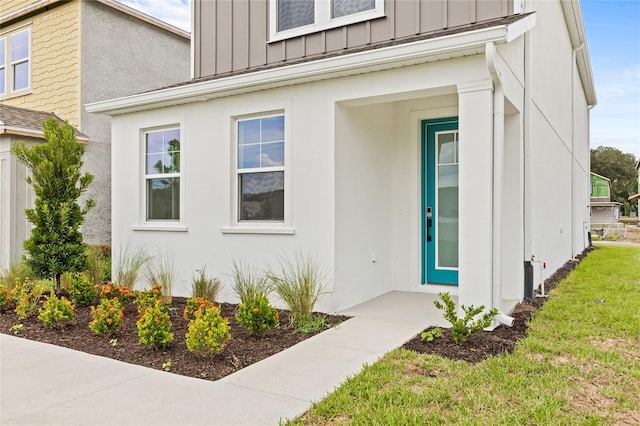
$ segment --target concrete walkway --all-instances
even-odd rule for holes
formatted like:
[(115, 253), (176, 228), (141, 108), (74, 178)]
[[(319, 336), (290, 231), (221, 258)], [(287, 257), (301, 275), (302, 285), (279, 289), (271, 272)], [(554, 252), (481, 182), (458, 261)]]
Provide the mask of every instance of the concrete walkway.
[(342, 312), (354, 318), (271, 357), (215, 382), (189, 378), (68, 349), (0, 334), (0, 424), (65, 425), (275, 425), (282, 419), (293, 418), (305, 412), (313, 402), (331, 392), (348, 377), (359, 372), (364, 364), (371, 364), (387, 352), (399, 346), (429, 325), (447, 325), (432, 303), (438, 296), (418, 293), (392, 292)]

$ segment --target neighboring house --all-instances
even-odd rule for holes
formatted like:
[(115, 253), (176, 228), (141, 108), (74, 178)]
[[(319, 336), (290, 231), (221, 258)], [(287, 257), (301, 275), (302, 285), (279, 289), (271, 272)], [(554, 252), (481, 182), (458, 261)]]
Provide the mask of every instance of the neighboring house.
[[(636, 163), (636, 169), (638, 173), (638, 193), (637, 193), (633, 195), (628, 198), (629, 201), (634, 201), (638, 202), (639, 199), (640, 201), (640, 161), (639, 159)], [(638, 219), (638, 223), (640, 227), (640, 204), (637, 209)]]
[(611, 187), (611, 183), (610, 179), (592, 172), (590, 173), (591, 191), (591, 197), (590, 201), (591, 209), (591, 225), (599, 225), (617, 223), (619, 219), (620, 209), (622, 204), (618, 202), (612, 202), (610, 198)]
[[(88, 111), (112, 115), (113, 157), (121, 171), (113, 176), (113, 248), (141, 245), (174, 253), (177, 278), (173, 292), (188, 296), (194, 271), (206, 264), (208, 270), (227, 276), (233, 259), (242, 259), (261, 270), (296, 249), (316, 254), (329, 273), (329, 295), (319, 306), (320, 311), (337, 311), (393, 290), (416, 292), (452, 292), (462, 304), (484, 305), (508, 312), (524, 295), (524, 263), (534, 258), (546, 261), (548, 275), (588, 246), (589, 208), (589, 108), (597, 102), (579, 1), (390, 0), (291, 2), (273, 0), (257, 2), (219, 0), (193, 2), (193, 80), (182, 85), (88, 105)], [(233, 299), (228, 285), (222, 298)]]
[[(185, 80), (189, 77), (190, 34), (110, 0), (3, 0), (0, 9), (0, 101), (2, 105), (20, 107), (24, 117), (6, 116), (7, 110), (2, 110), (0, 121), (12, 123), (10, 127), (5, 127), (0, 153), (2, 168), (0, 172), (0, 229), (13, 229), (11, 237), (3, 231), (0, 241), (0, 269), (21, 256), (23, 239), (29, 235), (30, 225), (25, 225), (23, 212), (32, 196), (17, 191), (25, 172), (24, 167), (16, 162), (10, 151), (11, 145), (26, 135), (31, 142), (38, 139), (33, 132), (41, 134), (29, 119), (45, 111), (67, 121), (88, 136), (84, 170), (95, 175), (95, 179), (86, 196), (96, 200), (96, 206), (87, 216), (81, 230), (87, 243), (109, 243), (111, 227), (111, 201), (110, 118), (87, 113), (83, 107), (85, 103), (132, 94)], [(20, 126), (21, 120), (31, 125)], [(28, 131), (23, 135), (21, 127)]]

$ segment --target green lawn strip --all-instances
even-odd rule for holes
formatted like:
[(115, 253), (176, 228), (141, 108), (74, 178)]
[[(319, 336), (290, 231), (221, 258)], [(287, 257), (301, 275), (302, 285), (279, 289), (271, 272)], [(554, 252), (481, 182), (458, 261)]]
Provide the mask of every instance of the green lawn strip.
[(395, 350), (344, 383), (333, 393), (314, 405), (307, 414), (289, 423), (298, 425), (309, 424), (399, 425), (438, 424), (474, 425), (493, 424), (640, 424), (640, 248), (606, 246), (592, 252), (567, 279), (560, 283), (542, 309), (537, 312), (530, 325), (528, 337), (520, 342), (513, 354), (489, 359), (479, 364), (469, 364), (430, 355), (421, 355), (401, 349)]

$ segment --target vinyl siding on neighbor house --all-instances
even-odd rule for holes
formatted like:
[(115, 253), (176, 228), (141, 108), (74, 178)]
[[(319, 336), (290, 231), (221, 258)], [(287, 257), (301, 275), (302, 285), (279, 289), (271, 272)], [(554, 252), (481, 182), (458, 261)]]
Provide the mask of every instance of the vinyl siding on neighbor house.
[[(22, 29), (30, 28), (30, 89), (17, 96), (8, 95), (2, 102), (7, 105), (20, 107), (40, 111), (54, 112), (77, 127), (81, 127), (80, 92), (80, 46), (79, 42), (80, 26), (80, 2), (70, 2), (1, 29), (0, 36)], [(20, 1), (19, 4), (22, 8), (30, 2)]]
[(29, 3), (24, 1), (26, 0), (2, 0), (2, 7), (0, 11), (0, 14), (3, 15), (8, 14), (24, 7)]
[(193, 32), (194, 36), (194, 77), (196, 78), (250, 69), (278, 63), (286, 63), (308, 57), (319, 57), (327, 53), (360, 48), (382, 42), (431, 32), (509, 15), (514, 12), (513, 0), (422, 0), (418, 1), (384, 0), (384, 17), (269, 43), (269, 0), (231, 1), (204, 1), (194, 0), (195, 15)]

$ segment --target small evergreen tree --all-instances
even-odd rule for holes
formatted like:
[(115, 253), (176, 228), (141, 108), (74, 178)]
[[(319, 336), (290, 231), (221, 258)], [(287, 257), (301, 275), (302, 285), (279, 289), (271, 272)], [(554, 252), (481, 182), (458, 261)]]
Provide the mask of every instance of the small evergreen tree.
[(34, 209), (25, 209), (26, 218), (34, 225), (30, 238), (23, 243), (27, 255), (25, 260), (35, 274), (43, 278), (55, 278), (57, 287), (60, 288), (60, 277), (63, 272), (83, 272), (87, 266), (87, 259), (82, 235), (79, 230), (86, 214), (95, 204), (90, 198), (82, 209), (77, 200), (93, 181), (94, 176), (88, 173), (81, 175), (82, 157), (86, 148), (77, 142), (74, 128), (66, 122), (61, 125), (55, 118), (50, 118), (43, 123), (45, 143), (27, 147), (24, 142), (19, 142), (12, 147), (12, 151), (20, 162), (31, 171), (31, 176), (25, 180), (33, 186), (36, 196)]

